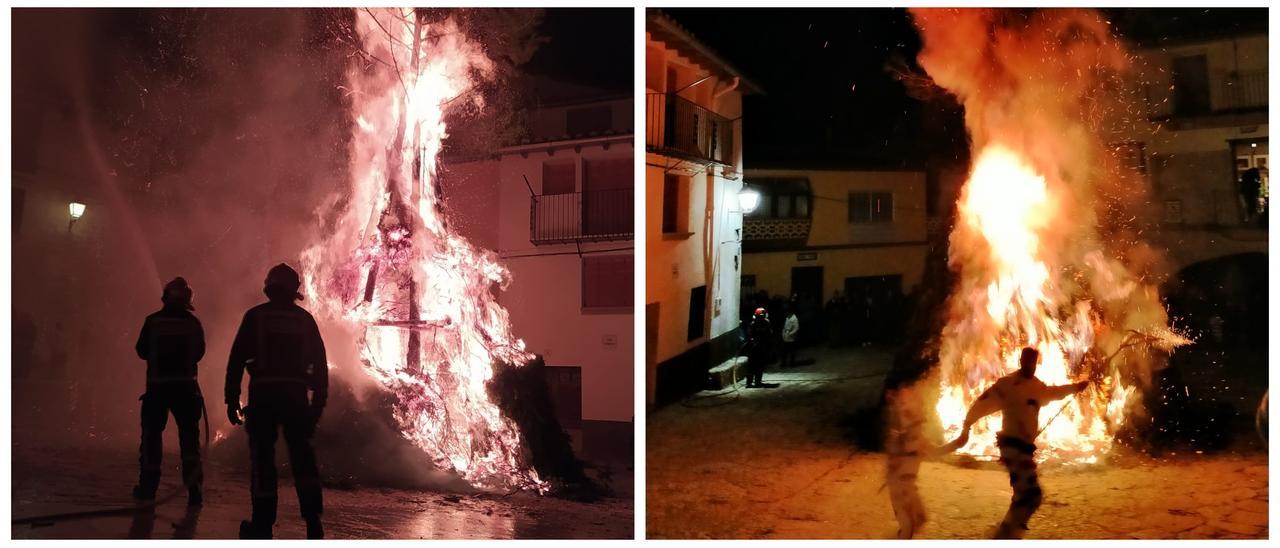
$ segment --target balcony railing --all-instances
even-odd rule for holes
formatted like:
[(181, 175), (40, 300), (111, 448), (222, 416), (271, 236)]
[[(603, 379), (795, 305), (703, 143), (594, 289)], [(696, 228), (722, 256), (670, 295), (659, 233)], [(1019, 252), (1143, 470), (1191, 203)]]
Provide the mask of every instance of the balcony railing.
[(1209, 93), (1208, 103), (1200, 103), (1197, 108), (1189, 108), (1195, 102), (1188, 102), (1186, 106), (1179, 106), (1179, 90), (1164, 84), (1146, 84), (1146, 92), (1150, 108), (1150, 116), (1155, 119), (1164, 119), (1176, 117), (1199, 116), (1250, 111), (1265, 111), (1268, 105), (1268, 73), (1264, 71), (1259, 72), (1215, 73), (1209, 84), (1210, 90), (1202, 90), (1201, 93)]
[(744, 231), (743, 240), (808, 240), (811, 224), (811, 218), (761, 218), (745, 217), (743, 223)]
[(530, 241), (536, 245), (589, 241), (624, 240), (633, 238), (634, 192), (632, 188), (545, 195), (536, 195), (531, 197)]
[(730, 120), (706, 108), (673, 94), (649, 93), (647, 97), (646, 122), (646, 150), (696, 161), (711, 162), (727, 165), (735, 165), (733, 134), (733, 125)]
[(1233, 77), (1229, 76), (1220, 83), (1219, 92), (1215, 106), (1215, 110), (1242, 110), (1258, 108), (1265, 109), (1268, 104), (1268, 72), (1254, 72), (1252, 73), (1238, 73)]

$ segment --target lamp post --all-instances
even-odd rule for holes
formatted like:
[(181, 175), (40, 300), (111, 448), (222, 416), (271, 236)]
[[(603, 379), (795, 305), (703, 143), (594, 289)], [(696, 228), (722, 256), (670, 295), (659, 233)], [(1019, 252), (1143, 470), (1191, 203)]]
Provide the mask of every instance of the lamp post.
[(68, 232), (71, 232), (73, 224), (82, 217), (86, 209), (86, 204), (79, 202), (73, 201), (69, 203), (69, 214), (70, 218), (68, 226)]

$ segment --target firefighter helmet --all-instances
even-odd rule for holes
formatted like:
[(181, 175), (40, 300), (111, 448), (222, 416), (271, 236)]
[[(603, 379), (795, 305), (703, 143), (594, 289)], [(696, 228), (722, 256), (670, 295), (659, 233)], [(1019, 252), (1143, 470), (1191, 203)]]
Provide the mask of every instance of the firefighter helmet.
[(163, 291), (161, 299), (163, 303), (176, 305), (191, 310), (195, 310), (192, 304), (193, 296), (193, 291), (183, 277), (176, 277), (165, 285)]
[(302, 299), (301, 294), (297, 292), (301, 284), (300, 279), (297, 272), (285, 263), (281, 263), (270, 269), (264, 282), (264, 292), (272, 288), (278, 288), (282, 290), (294, 293), (294, 299), (298, 300)]

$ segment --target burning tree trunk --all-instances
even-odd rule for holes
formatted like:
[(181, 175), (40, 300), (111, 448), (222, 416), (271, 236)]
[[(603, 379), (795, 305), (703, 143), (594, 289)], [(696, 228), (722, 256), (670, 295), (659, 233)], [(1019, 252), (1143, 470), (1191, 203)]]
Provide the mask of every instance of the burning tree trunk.
[[(449, 228), (438, 191), (437, 161), (446, 132), (445, 111), (458, 106), (483, 107), (483, 96), (470, 92), (478, 81), (494, 78), (494, 64), (452, 18), (408, 9), (358, 10), (356, 28), (361, 38), (363, 64), (353, 68), (348, 78), (356, 130), (352, 140), (352, 187), (334, 198), (341, 215), (330, 235), (304, 253), (306, 291), (317, 299), (326, 327), (348, 332), (358, 343), (346, 358), (363, 363), (365, 372), (397, 398), (394, 413), (402, 434), (429, 454), (437, 468), (453, 471), (475, 486), (499, 489), (519, 488), (545, 492), (551, 487), (535, 465), (540, 455), (531, 454), (528, 438), (548, 439), (546, 433), (521, 430), (526, 426), (560, 431), (553, 414), (538, 421), (516, 421), (490, 385), (507, 368), (520, 369), (534, 358), (512, 332), (506, 311), (496, 301), (491, 288), (505, 286), (510, 276), (493, 253), (477, 249)], [(535, 399), (545, 385), (529, 383), (504, 389)], [(566, 439), (562, 447), (538, 446), (539, 451), (569, 451)], [(561, 470), (559, 476), (578, 479)]]

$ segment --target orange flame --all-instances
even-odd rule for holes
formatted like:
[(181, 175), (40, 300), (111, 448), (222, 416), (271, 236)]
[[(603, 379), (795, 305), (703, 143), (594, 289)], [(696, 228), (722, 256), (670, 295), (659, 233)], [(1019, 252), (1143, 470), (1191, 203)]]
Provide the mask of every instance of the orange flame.
[[(1136, 259), (1156, 255), (1128, 224), (1139, 206), (1146, 182), (1108, 159), (1102, 138), (1105, 113), (1123, 111), (1116, 83), (1129, 68), (1129, 57), (1102, 16), (1090, 10), (911, 9), (924, 43), (919, 62), (938, 85), (955, 94), (963, 107), (976, 158), (959, 200), (957, 222), (950, 236), (949, 259), (958, 281), (950, 298), (939, 350), (939, 399), (934, 406), (946, 437), (958, 435), (967, 409), (977, 397), (1000, 377), (1016, 370), (1020, 347), (1037, 347), (1043, 359), (1035, 375), (1050, 386), (1091, 379), (1090, 389), (1041, 408), (1037, 458), (1092, 463), (1111, 448), (1116, 430), (1130, 420), (1139, 391), (1148, 386), (1160, 360), (1148, 350), (1168, 351), (1189, 341), (1170, 330), (1156, 288), (1157, 275)], [(961, 453), (988, 458), (998, 454), (993, 440), (1001, 425), (999, 414), (978, 422)]]
[(357, 29), (365, 45), (362, 60), (347, 76), (356, 131), (351, 142), (351, 184), (329, 207), (340, 212), (330, 235), (303, 253), (305, 291), (318, 300), (317, 314), (331, 329), (350, 334), (358, 341), (356, 351), (367, 375), (396, 397), (395, 415), (404, 436), (430, 455), (436, 468), (452, 470), (477, 487), (548, 489), (531, 467), (518, 430), (486, 391), (499, 362), (520, 366), (532, 357), (512, 332), (506, 309), (498, 304), (491, 289), (506, 287), (510, 275), (492, 252), (480, 250), (449, 229), (436, 190), (437, 160), (446, 131), (446, 109), (464, 103), (482, 107), (481, 96), (469, 93), (475, 78), (490, 78), (495, 68), (478, 43), (468, 38), (451, 19), (427, 24), (411, 9), (357, 10)]

